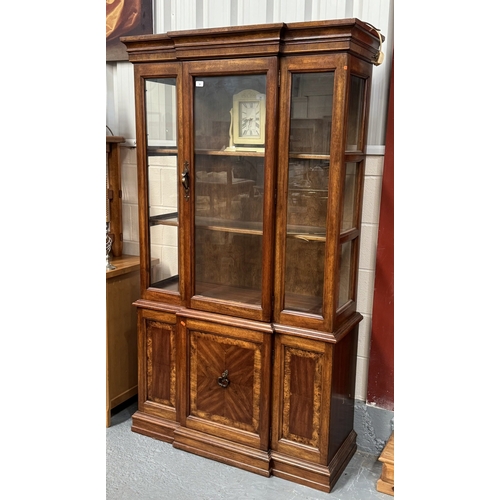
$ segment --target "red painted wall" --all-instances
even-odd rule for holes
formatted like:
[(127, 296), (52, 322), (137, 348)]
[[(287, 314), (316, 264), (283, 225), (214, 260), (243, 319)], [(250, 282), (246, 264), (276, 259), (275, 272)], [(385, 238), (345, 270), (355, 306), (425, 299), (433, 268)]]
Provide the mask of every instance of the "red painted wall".
[(394, 411), (394, 90), (394, 63), (392, 64), (386, 136), (384, 166), (382, 185), (378, 241), (376, 264), (372, 324), (370, 359), (367, 390), (367, 402), (388, 410)]

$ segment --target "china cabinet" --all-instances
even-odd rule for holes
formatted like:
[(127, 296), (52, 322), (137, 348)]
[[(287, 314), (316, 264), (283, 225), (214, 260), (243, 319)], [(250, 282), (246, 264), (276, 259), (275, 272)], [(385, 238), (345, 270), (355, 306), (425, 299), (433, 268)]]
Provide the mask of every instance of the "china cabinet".
[(380, 57), (381, 38), (374, 28), (354, 18), (331, 21), (268, 24), (182, 31), (122, 38), (134, 67), (136, 113), (141, 273), (141, 298), (134, 303), (138, 309), (139, 403), (131, 425), (134, 431), (172, 443), (174, 447), (263, 475), (274, 475), (324, 491), (330, 491), (357, 448), (353, 427), (354, 395), (358, 326), (362, 317), (356, 310), (356, 291), (367, 124), (372, 67)]

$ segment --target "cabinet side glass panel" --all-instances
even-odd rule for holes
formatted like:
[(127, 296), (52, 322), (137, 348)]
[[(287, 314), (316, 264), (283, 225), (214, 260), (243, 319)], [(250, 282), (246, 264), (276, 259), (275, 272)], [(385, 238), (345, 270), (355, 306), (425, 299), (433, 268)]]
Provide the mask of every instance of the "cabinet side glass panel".
[(285, 250), (285, 309), (322, 315), (327, 208), (330, 161), (330, 150), (334, 72), (292, 74), (292, 88), (288, 171), (287, 236)]
[(265, 99), (266, 75), (245, 75), (240, 76), (212, 76), (195, 78), (194, 85), (195, 162), (194, 167), (195, 219), (195, 295), (259, 306), (262, 300), (262, 259), (265, 131)]
[(151, 281), (150, 286), (174, 292), (179, 292), (178, 205), (177, 171), (178, 167), (177, 137), (176, 78), (146, 79), (146, 104), (148, 197), (151, 268)]
[(341, 230), (344, 231), (355, 227), (356, 221), (356, 199), (359, 171), (359, 163), (351, 162), (347, 162), (346, 167), (343, 196), (343, 213)]
[(353, 241), (349, 241), (341, 245), (339, 287), (339, 293), (337, 305), (337, 309), (338, 309), (352, 298), (352, 285), (351, 281), (352, 273), (352, 249)]
[(348, 113), (347, 137), (346, 148), (347, 151), (358, 151), (362, 149), (362, 137), (361, 133), (363, 122), (363, 107), (365, 91), (365, 80), (354, 75), (351, 75), (350, 82)]

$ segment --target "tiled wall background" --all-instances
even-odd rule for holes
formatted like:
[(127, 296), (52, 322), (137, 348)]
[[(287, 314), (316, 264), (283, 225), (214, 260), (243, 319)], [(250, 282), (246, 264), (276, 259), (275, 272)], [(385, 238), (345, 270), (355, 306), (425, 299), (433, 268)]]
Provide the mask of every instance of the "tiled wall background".
[[(362, 217), (361, 240), (358, 286), (358, 310), (364, 317), (360, 325), (358, 345), (355, 398), (366, 402), (370, 344), (373, 296), (379, 219), (380, 202), (384, 156), (367, 156), (365, 168), (364, 199)], [(123, 253), (131, 255), (139, 255), (138, 206), (137, 171), (136, 148), (121, 146), (122, 176), (123, 238)]]

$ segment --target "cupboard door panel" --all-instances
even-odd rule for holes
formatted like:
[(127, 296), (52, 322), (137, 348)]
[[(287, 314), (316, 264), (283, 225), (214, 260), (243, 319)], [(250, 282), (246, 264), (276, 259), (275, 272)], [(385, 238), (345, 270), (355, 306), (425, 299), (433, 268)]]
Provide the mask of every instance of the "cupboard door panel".
[(146, 401), (156, 403), (170, 407), (175, 408), (176, 404), (176, 376), (175, 357), (176, 353), (175, 342), (174, 325), (170, 325), (155, 321), (148, 320), (146, 324), (146, 386), (147, 390)]
[(191, 334), (190, 352), (191, 364), (190, 393), (190, 414), (210, 421), (253, 432), (258, 432), (260, 412), (259, 405), (259, 399), (261, 379), (261, 354), (258, 344), (218, 336), (194, 330)]
[(243, 445), (246, 450), (259, 450), (267, 452), (269, 448), (271, 371), (271, 352), (272, 328), (267, 324), (206, 313), (192, 312), (185, 318), (179, 317), (181, 343), (186, 352), (187, 358), (186, 368), (187, 376), (185, 389), (181, 389), (180, 416), (181, 425), (192, 431), (198, 431), (216, 438), (220, 438), (226, 441), (226, 446), (229, 441)]
[(327, 450), (328, 422), (330, 381), (328, 375), (331, 370), (331, 347), (326, 344), (277, 334), (275, 342), (273, 420), (273, 430), (272, 449), (290, 455), (318, 462), (322, 460)]

